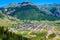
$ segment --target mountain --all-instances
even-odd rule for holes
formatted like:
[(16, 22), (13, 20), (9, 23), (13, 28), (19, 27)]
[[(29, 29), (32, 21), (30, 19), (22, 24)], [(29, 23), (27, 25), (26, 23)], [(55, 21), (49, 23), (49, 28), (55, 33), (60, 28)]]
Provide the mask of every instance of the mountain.
[(30, 2), (23, 2), (21, 3), (12, 3), (4, 7), (0, 8), (0, 10), (4, 13), (9, 15), (13, 17), (15, 17), (21, 20), (47, 20), (51, 21), (56, 20), (60, 20), (60, 4), (50, 4), (40, 5), (36, 5)]
[(40, 7), (42, 7), (46, 9), (51, 12), (54, 16), (60, 17), (60, 4), (54, 4), (56, 3), (52, 4), (45, 4)]

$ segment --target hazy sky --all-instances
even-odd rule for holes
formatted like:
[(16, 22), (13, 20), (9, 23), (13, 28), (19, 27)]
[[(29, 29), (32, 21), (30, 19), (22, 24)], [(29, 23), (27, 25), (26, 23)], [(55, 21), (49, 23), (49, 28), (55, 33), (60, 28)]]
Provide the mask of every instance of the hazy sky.
[[(60, 0), (28, 0), (31, 2), (35, 4), (39, 4), (38, 5), (42, 4), (46, 4), (49, 3), (47, 4), (55, 3), (60, 4)], [(3, 6), (10, 4), (8, 3), (16, 2), (20, 2), (20, 3), (26, 0), (0, 0), (0, 7)]]

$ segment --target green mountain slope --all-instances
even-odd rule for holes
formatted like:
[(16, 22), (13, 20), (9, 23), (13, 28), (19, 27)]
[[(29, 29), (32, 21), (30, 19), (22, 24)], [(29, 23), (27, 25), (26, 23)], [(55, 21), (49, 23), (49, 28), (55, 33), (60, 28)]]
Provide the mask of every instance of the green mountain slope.
[(36, 5), (30, 2), (23, 2), (21, 3), (14, 3), (10, 4), (7, 6), (0, 8), (1, 11), (2, 9), (2, 12), (14, 17), (15, 17), (21, 20), (47, 20), (51, 21), (56, 20), (60, 20), (60, 5), (58, 4), (52, 4), (40, 5), (41, 6), (37, 5)]
[(23, 19), (28, 20), (49, 20), (50, 21), (55, 20), (59, 20), (59, 17), (54, 16), (53, 14), (49, 13), (49, 11), (45, 11), (45, 9), (42, 9), (37, 6), (33, 5), (27, 5), (23, 6), (21, 6), (21, 7), (17, 9), (19, 10), (17, 10), (12, 14), (11, 15), (18, 18), (19, 19), (25, 20)]
[(0, 13), (0, 27), (9, 27), (14, 26), (14, 25), (19, 23), (19, 20), (15, 18), (8, 16), (2, 13)]

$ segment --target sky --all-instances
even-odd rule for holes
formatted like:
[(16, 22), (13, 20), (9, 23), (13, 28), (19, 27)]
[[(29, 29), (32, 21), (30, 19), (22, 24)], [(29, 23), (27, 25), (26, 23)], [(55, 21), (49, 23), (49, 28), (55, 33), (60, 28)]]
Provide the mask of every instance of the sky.
[[(35, 4), (39, 4), (37, 5), (44, 4), (50, 4), (55, 3), (60, 4), (60, 0), (27, 0)], [(0, 7), (7, 5), (13, 2), (15, 2), (19, 3), (20, 1), (20, 3), (26, 1), (24, 0), (0, 0)]]

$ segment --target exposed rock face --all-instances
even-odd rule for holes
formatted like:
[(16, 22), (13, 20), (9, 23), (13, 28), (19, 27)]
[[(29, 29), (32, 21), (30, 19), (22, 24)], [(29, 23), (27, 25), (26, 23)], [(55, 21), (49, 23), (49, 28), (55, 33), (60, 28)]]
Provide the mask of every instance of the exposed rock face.
[(23, 2), (22, 1), (21, 6), (32, 5), (34, 4), (30, 2)]

